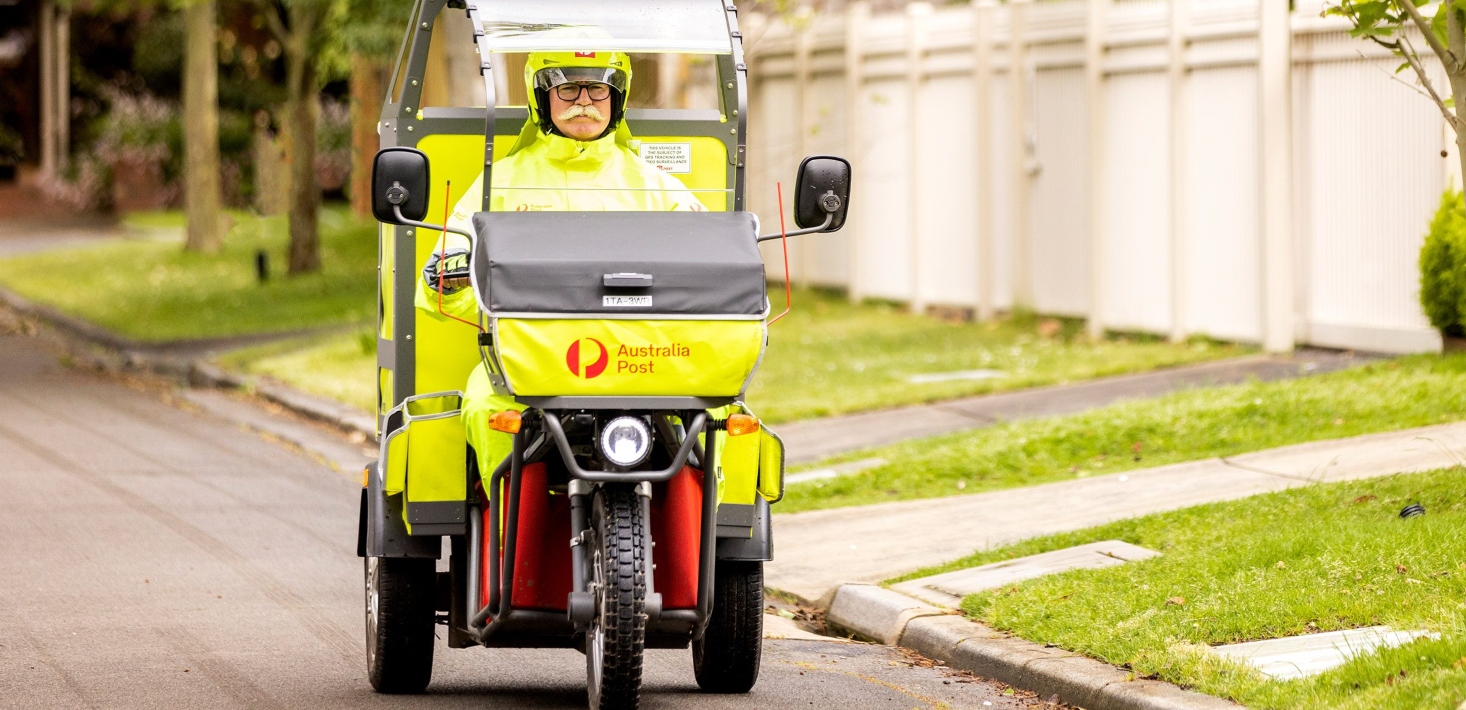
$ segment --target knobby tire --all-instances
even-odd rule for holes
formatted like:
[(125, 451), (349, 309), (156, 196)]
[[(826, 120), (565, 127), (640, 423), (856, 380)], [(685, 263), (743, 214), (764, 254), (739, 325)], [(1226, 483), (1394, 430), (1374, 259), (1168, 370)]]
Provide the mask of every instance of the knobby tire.
[[(597, 688), (594, 670), (589, 674), (592, 685), (590, 689), (591, 710), (635, 710), (639, 707), (647, 620), (645, 605), (646, 599), (647, 541), (642, 538), (644, 528), (640, 501), (630, 485), (606, 485), (597, 494), (593, 529), (599, 532), (600, 581), (604, 582), (600, 595), (600, 607), (596, 622), (603, 637), (600, 681)], [(593, 649), (587, 647), (588, 668), (594, 661)]]

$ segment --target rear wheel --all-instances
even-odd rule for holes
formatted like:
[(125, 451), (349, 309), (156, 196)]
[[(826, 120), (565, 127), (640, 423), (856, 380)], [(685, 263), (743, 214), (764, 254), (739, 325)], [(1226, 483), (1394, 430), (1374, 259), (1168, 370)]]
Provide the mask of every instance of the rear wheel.
[(607, 486), (598, 490), (592, 510), (591, 578), (597, 607), (586, 638), (589, 703), (591, 710), (635, 710), (639, 705), (647, 618), (645, 613), (647, 556), (640, 502), (630, 486)]
[(367, 654), (369, 680), (373, 688), (380, 693), (421, 693), (430, 682), (435, 638), (436, 590), (435, 559), (378, 558), (367, 557), (365, 563)]
[(695, 677), (700, 688), (705, 692), (720, 693), (747, 693), (757, 681), (760, 664), (764, 594), (761, 562), (733, 561), (719, 561), (716, 568), (712, 614), (703, 637), (692, 644)]

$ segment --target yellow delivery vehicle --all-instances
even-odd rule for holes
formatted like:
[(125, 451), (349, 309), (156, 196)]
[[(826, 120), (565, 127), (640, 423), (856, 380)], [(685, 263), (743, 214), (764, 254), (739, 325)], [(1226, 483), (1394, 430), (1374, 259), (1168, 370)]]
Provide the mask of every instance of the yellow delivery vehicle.
[[(380, 229), (378, 360), (380, 457), (368, 467), (362, 492), (358, 552), (365, 560), (367, 655), (370, 682), (380, 692), (421, 692), (429, 683), (439, 626), (448, 647), (574, 648), (585, 654), (591, 708), (637, 708), (644, 649), (691, 647), (695, 680), (707, 692), (746, 693), (757, 680), (762, 633), (763, 563), (773, 558), (770, 505), (783, 496), (783, 445), (742, 401), (765, 350), (770, 309), (758, 241), (840, 229), (849, 205), (850, 165), (838, 157), (805, 158), (793, 190), (796, 231), (759, 236), (759, 219), (745, 208), (746, 74), (736, 8), (730, 0), (417, 0), (381, 116), (372, 198)], [(715, 109), (626, 108), (614, 130), (614, 144), (637, 170), (651, 164), (673, 178), (662, 187), (524, 182), (528, 170), (513, 156), (547, 126), (531, 92), (522, 106), (508, 105), (504, 80), (544, 53), (590, 57), (605, 52), (653, 63), (663, 54), (697, 54), (709, 69)], [(472, 285), (473, 317), (447, 317), (424, 304), (424, 269), (449, 239), (470, 245), (455, 280)], [(448, 81), (430, 60), (471, 57), (475, 98), (462, 106), (426, 105), (434, 81)], [(595, 192), (674, 189), (673, 211), (626, 208), (655, 200), (596, 197)], [(602, 88), (571, 84), (582, 104)], [(523, 201), (502, 199), (510, 193), (544, 195)], [(445, 298), (442, 277), (429, 301)]]

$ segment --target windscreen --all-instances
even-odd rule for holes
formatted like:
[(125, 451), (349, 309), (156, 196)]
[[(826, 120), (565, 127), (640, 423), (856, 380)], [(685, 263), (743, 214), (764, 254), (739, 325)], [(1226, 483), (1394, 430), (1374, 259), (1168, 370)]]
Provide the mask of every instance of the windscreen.
[(613, 3), (602, 0), (522, 0), (518, 2), (480, 3), (479, 10), (488, 47), (494, 52), (561, 51), (606, 51), (728, 54), (732, 52), (725, 8), (719, 0), (619, 0)]

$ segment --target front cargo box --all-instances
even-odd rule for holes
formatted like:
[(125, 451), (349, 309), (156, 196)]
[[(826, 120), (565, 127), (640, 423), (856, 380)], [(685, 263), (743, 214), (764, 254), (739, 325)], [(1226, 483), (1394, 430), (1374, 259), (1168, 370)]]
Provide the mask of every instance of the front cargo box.
[(474, 288), (493, 324), (495, 348), (509, 387), (519, 396), (739, 396), (745, 389), (764, 349), (767, 302), (763, 262), (757, 248), (756, 218), (748, 212), (717, 213), (575, 212), (543, 213), (493, 212), (474, 216), (478, 236), (473, 257)]

